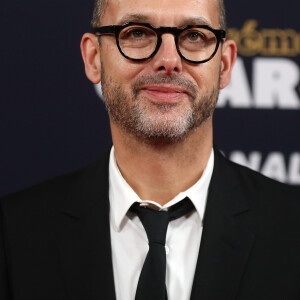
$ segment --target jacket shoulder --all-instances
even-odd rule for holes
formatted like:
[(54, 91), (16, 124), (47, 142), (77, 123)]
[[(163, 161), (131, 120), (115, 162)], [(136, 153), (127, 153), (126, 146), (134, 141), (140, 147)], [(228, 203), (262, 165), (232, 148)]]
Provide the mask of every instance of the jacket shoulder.
[(55, 203), (55, 199), (59, 200), (60, 199), (68, 194), (74, 187), (78, 188), (78, 185), (83, 187), (96, 175), (98, 180), (99, 177), (105, 179), (107, 172), (109, 157), (109, 152), (107, 152), (95, 161), (86, 166), (72, 171), (65, 174), (59, 175), (21, 190), (11, 193), (0, 198), (0, 202), (3, 203), (15, 201), (22, 199), (28, 199), (42, 198), (44, 199), (51, 198)]
[(300, 214), (300, 188), (297, 186), (293, 186), (279, 182), (247, 167), (238, 164), (223, 157), (228, 169), (234, 174), (233, 177), (236, 178), (237, 187), (243, 190), (246, 198), (255, 206), (263, 207), (270, 212), (275, 211), (279, 214), (284, 214), (286, 213), (291, 216), (293, 220), (300, 219), (295, 215)]
[(234, 188), (243, 191), (245, 197), (249, 199), (261, 199), (261, 201), (268, 202), (272, 205), (278, 202), (286, 204), (289, 203), (300, 207), (300, 188), (297, 186), (292, 186), (267, 177), (256, 171), (231, 161), (223, 156), (219, 151), (215, 151), (215, 177), (213, 174), (215, 188), (219, 185), (225, 185), (232, 189)]
[(300, 189), (298, 186), (294, 186), (283, 183), (268, 177), (256, 171), (244, 166), (238, 164), (227, 159), (227, 161), (232, 167), (243, 182), (253, 186), (259, 191), (263, 192), (263, 191), (272, 193), (281, 191), (283, 193), (287, 193), (292, 195), (296, 195), (300, 196)]

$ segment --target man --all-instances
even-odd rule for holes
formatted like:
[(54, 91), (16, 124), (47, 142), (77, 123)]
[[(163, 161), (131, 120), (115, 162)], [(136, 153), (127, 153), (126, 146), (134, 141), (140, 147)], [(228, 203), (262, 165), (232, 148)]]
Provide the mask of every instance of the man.
[[(82, 37), (81, 48), (87, 76), (93, 83), (102, 83), (103, 92), (110, 119), (113, 147), (108, 154), (87, 168), (56, 178), (2, 199), (1, 205), (0, 274), (0, 299), (108, 299), (233, 300), (300, 299), (300, 202), (299, 191), (268, 179), (250, 170), (227, 161), (217, 150), (213, 150), (212, 117), (219, 91), (228, 85), (236, 55), (236, 44), (225, 38), (225, 20), (223, 2), (216, 0), (196, 0), (192, 1), (174, 0), (101, 0), (96, 2), (93, 23), (94, 33), (87, 33)], [(166, 217), (164, 236), (158, 241), (151, 240), (151, 233), (162, 219)], [(172, 214), (184, 203), (189, 208), (175, 218)]]

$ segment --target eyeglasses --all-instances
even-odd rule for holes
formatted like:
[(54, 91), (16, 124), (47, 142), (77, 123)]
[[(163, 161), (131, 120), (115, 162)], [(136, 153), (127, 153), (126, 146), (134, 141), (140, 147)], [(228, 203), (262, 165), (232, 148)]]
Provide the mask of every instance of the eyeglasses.
[(174, 35), (177, 51), (181, 58), (191, 63), (196, 64), (204, 63), (213, 58), (217, 51), (220, 44), (225, 37), (226, 33), (224, 30), (217, 30), (207, 25), (189, 25), (183, 28), (171, 27), (160, 27), (156, 28), (146, 23), (129, 23), (122, 25), (114, 25), (98, 27), (93, 29), (95, 34), (98, 36), (115, 34), (117, 46), (121, 54), (126, 58), (133, 61), (144, 61), (154, 56), (158, 51), (162, 42), (162, 34), (169, 33)]

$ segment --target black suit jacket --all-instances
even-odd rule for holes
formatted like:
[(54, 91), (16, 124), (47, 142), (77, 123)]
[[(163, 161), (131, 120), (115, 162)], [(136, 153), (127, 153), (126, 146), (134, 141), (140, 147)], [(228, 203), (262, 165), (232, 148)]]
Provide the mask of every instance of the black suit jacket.
[[(0, 300), (86, 300), (115, 299), (109, 225), (108, 177), (108, 154), (100, 160), (86, 168), (61, 176), (1, 199), (0, 278)], [(228, 161), (219, 153), (215, 151), (215, 165), (209, 191), (207, 206), (204, 218), (204, 227), (193, 286), (191, 300), (300, 300), (300, 194), (298, 190), (276, 182), (248, 169)]]

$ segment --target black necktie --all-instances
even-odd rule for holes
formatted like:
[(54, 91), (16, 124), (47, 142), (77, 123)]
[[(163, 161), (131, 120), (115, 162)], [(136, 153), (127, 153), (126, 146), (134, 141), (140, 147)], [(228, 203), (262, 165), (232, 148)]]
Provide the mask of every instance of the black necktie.
[(140, 276), (137, 288), (135, 300), (168, 300), (165, 282), (166, 278), (166, 260), (165, 243), (167, 230), (169, 221), (174, 220), (190, 212), (194, 207), (191, 201), (186, 197), (185, 199), (174, 205), (167, 211), (158, 211), (140, 206), (139, 203), (134, 203), (130, 210), (138, 215), (145, 229), (148, 238), (149, 246), (149, 250), (146, 257)]

